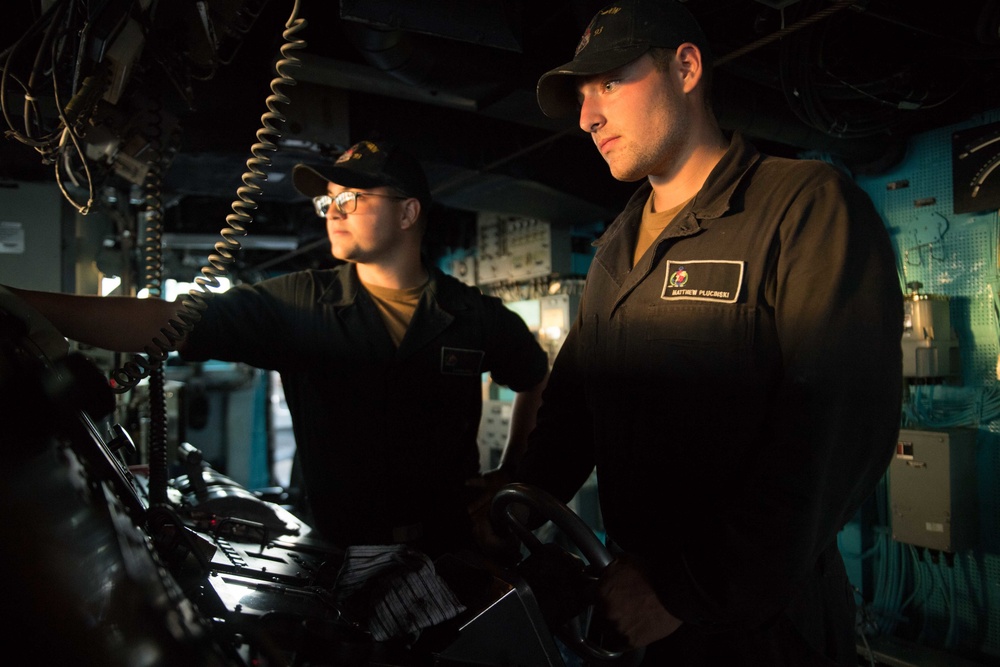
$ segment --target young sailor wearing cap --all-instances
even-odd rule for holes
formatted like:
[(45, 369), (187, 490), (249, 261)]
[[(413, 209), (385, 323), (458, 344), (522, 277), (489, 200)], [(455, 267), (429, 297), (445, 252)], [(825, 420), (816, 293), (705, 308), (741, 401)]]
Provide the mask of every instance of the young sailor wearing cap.
[[(355, 264), (361, 281), (367, 286), (410, 291), (410, 296), (415, 297), (428, 278), (427, 268), (423, 265), (420, 249), (431, 199), (426, 178), (418, 162), (388, 142), (362, 141), (348, 149), (328, 168), (298, 164), (293, 169), (293, 182), (297, 190), (312, 199), (317, 215), (325, 219), (333, 257)], [(411, 297), (410, 305), (415, 307), (416, 299)]]
[[(299, 271), (235, 287), (210, 298), (200, 320), (178, 348), (185, 361), (214, 359), (238, 362), (279, 372), (291, 416), (308, 520), (320, 535), (342, 547), (369, 544), (407, 544), (432, 556), (473, 547), (475, 542), (469, 513), (470, 489), (480, 477), (477, 439), (482, 407), (482, 373), (516, 392), (508, 446), (519, 450), (530, 430), (548, 369), (548, 357), (521, 318), (495, 299), (421, 261), (421, 241), (431, 199), (426, 178), (418, 161), (389, 141), (363, 141), (349, 148), (332, 166), (295, 166), (292, 181), (326, 223), (332, 256), (344, 262), (331, 269)], [(161, 300), (77, 296), (16, 290), (69, 338), (103, 348), (130, 352), (142, 349), (179, 307)]]
[(669, 0), (620, 0), (596, 13), (571, 61), (540, 76), (537, 101), (548, 116), (575, 115), (618, 180), (639, 182), (635, 194), (596, 244), (577, 318), (555, 361), (535, 430), (514, 477), (569, 499), (596, 467), (604, 527), (619, 555), (599, 577), (597, 615), (620, 647), (643, 647), (647, 665), (773, 667), (856, 665), (854, 598), (837, 545), (838, 532), (876, 487), (894, 453), (900, 417), (902, 302), (892, 246), (883, 222), (868, 196), (844, 173), (821, 161), (785, 159), (762, 154), (740, 135), (723, 133), (708, 103), (711, 56), (706, 37), (685, 4)]

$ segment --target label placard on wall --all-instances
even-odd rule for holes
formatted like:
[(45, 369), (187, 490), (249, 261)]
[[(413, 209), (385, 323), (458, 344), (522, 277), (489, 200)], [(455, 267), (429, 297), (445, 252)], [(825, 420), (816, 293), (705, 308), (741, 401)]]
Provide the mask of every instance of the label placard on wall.
[(0, 254), (23, 254), (25, 251), (25, 233), (23, 224), (19, 222), (10, 222), (0, 221)]

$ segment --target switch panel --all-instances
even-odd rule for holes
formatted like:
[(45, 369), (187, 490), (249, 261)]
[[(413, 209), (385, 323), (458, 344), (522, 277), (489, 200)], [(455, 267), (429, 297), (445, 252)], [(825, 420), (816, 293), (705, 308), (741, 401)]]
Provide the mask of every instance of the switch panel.
[(978, 520), (975, 430), (958, 428), (932, 431), (902, 429), (899, 434), (896, 452), (889, 468), (889, 491), (892, 516), (892, 537), (896, 541), (946, 552), (955, 552), (975, 546)]

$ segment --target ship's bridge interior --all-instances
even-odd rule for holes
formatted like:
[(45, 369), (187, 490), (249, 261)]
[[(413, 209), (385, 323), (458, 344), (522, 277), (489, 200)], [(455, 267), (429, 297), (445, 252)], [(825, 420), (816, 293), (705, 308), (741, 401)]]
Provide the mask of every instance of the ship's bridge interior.
[[(538, 77), (569, 59), (602, 0), (183, 0), (12, 0), (0, 25), (0, 284), (16, 288), (108, 297), (178, 298), (207, 278), (220, 287), (335, 266), (325, 228), (290, 177), (297, 163), (324, 169), (361, 139), (393, 139), (418, 159), (427, 176), (433, 200), (425, 240), (426, 260), (518, 312), (553, 361), (574, 319), (597, 240), (638, 186), (615, 180), (577, 120), (545, 117), (535, 99)], [(39, 664), (134, 665), (637, 665), (642, 653), (604, 649), (587, 629), (594, 578), (609, 563), (596, 476), (566, 505), (531, 487), (508, 487), (493, 500), (495, 520), (517, 537), (520, 555), (505, 567), (456, 554), (409, 561), (378, 550), (345, 553), (315, 533), (301, 503), (295, 441), (279, 376), (238, 362), (183, 363), (167, 344), (134, 356), (69, 341), (15, 293), (0, 287), (0, 393), (7, 461), (0, 490), (10, 529), (0, 555), (9, 579), (4, 636)], [(916, 465), (911, 455), (894, 460), (870, 502), (837, 538), (858, 600), (858, 666), (1000, 665), (1000, 329), (998, 247), (1000, 187), (1000, 1), (899, 3), (889, 0), (686, 0), (716, 55), (712, 87), (716, 118), (725, 133), (740, 133), (770, 155), (829, 161), (868, 191), (891, 234), (907, 304), (900, 451), (931, 451), (943, 465)], [(397, 587), (407, 573), (430, 587), (426, 596), (400, 602), (411, 625), (377, 630), (348, 601), (366, 567)], [(481, 470), (498, 467), (510, 425), (512, 394), (482, 377)], [(527, 525), (517, 507), (528, 507), (541, 522)], [(439, 615), (421, 618), (431, 596)]]

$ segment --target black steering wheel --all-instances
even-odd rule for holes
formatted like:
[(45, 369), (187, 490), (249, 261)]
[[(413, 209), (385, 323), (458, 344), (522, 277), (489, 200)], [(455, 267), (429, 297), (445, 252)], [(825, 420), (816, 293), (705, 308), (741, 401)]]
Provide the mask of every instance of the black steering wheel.
[[(543, 556), (555, 545), (542, 543), (523, 522), (525, 518), (518, 515), (514, 506), (527, 506), (535, 515), (550, 521), (565, 534), (586, 560), (586, 573), (596, 581), (600, 574), (613, 560), (613, 556), (585, 522), (564, 504), (540, 488), (514, 482), (502, 488), (494, 497), (491, 508), (491, 516), (495, 524), (506, 527), (514, 534), (533, 556)], [(641, 659), (643, 651), (614, 651), (603, 648), (586, 636), (586, 629), (576, 616), (552, 631), (569, 649), (585, 660), (618, 665), (637, 664)]]

